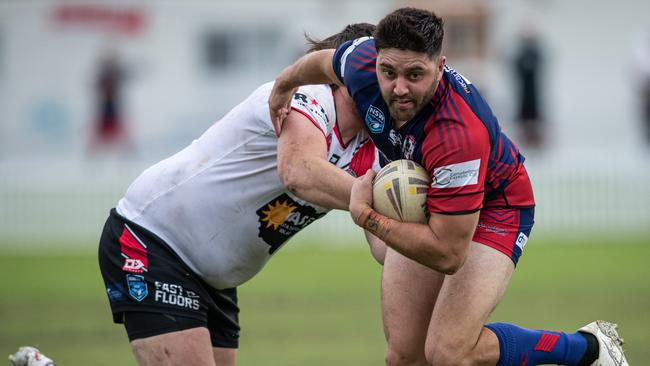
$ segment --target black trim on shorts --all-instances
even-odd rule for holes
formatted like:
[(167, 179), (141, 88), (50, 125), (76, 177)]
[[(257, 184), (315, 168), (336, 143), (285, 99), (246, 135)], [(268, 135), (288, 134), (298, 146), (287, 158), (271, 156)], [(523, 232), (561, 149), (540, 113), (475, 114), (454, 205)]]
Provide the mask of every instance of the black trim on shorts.
[(204, 322), (195, 318), (174, 315), (166, 313), (140, 312), (130, 311), (121, 313), (124, 325), (130, 342), (137, 339), (146, 338), (159, 335), (201, 327), (205, 327)]

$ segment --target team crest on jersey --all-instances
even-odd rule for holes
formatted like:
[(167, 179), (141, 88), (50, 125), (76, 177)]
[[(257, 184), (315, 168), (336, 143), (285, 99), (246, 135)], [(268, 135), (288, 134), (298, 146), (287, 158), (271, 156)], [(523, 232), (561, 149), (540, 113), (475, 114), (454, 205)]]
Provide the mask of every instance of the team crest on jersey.
[(416, 141), (415, 137), (411, 135), (407, 135), (403, 142), (402, 147), (402, 154), (405, 159), (407, 159), (412, 160), (414, 151), (415, 151)]
[(366, 114), (365, 119), (365, 123), (369, 130), (373, 133), (377, 134), (383, 132), (385, 124), (385, 117), (383, 112), (378, 108), (372, 105), (371, 105)]
[(280, 246), (296, 233), (314, 221), (323, 216), (326, 213), (318, 213), (315, 208), (307, 205), (302, 205), (291, 198), (288, 194), (285, 193), (265, 204), (260, 208), (256, 212), (259, 218), (259, 235), (270, 247), (269, 254), (273, 254)]
[(392, 145), (394, 146), (398, 146), (402, 145), (402, 140), (401, 135), (397, 133), (394, 129), (391, 129), (389, 133), (389, 137), (388, 138)]
[(126, 276), (130, 296), (137, 301), (141, 301), (148, 296), (148, 289), (146, 281), (144, 280), (144, 276), (140, 275), (132, 275), (130, 274)]

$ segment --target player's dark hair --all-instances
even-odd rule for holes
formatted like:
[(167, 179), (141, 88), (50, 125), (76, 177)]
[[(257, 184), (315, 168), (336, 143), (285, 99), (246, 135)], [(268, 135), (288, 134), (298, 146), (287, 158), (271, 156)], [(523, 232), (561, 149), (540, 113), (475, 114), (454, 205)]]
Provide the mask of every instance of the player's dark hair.
[(336, 48), (344, 42), (366, 36), (372, 36), (376, 28), (375, 25), (368, 23), (355, 23), (348, 25), (340, 32), (330, 36), (322, 40), (315, 40), (305, 33), (305, 37), (309, 45), (307, 53), (308, 53), (325, 49), (329, 49)]
[(425, 10), (408, 7), (398, 9), (384, 17), (378, 24), (374, 35), (375, 39), (375, 45), (378, 53), (381, 49), (393, 48), (418, 52), (425, 53), (430, 56), (434, 56), (440, 53), (444, 32), (443, 27), (444, 23), (442, 19), (432, 12)]

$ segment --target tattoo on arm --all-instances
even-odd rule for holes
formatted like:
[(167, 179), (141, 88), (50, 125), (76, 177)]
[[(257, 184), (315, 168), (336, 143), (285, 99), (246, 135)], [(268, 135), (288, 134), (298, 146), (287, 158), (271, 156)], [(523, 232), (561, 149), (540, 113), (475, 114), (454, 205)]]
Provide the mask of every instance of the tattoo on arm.
[(367, 230), (380, 239), (384, 241), (390, 230), (390, 226), (389, 219), (373, 210), (369, 212), (369, 214), (367, 218), (362, 226)]

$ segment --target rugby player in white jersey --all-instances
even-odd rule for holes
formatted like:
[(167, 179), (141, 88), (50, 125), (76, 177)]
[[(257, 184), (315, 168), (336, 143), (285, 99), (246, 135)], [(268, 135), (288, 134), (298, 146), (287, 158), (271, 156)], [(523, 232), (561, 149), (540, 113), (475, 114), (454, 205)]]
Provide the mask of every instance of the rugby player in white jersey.
[[(239, 333), (236, 287), (253, 277), (291, 236), (332, 209), (347, 209), (354, 174), (362, 174), (369, 168), (378, 169), (376, 149), (368, 137), (345, 89), (326, 85), (307, 86), (297, 90), (293, 97), (292, 108), (281, 136), (277, 139), (270, 119), (267, 101), (272, 88), (272, 82), (261, 86), (185, 149), (145, 170), (131, 185), (108, 218), (100, 241), (99, 262), (115, 322), (124, 324), (135, 356), (140, 365), (235, 365)], [(345, 41), (370, 34), (375, 27), (368, 24), (356, 24), (321, 42), (312, 42), (312, 49), (332, 47)]]

